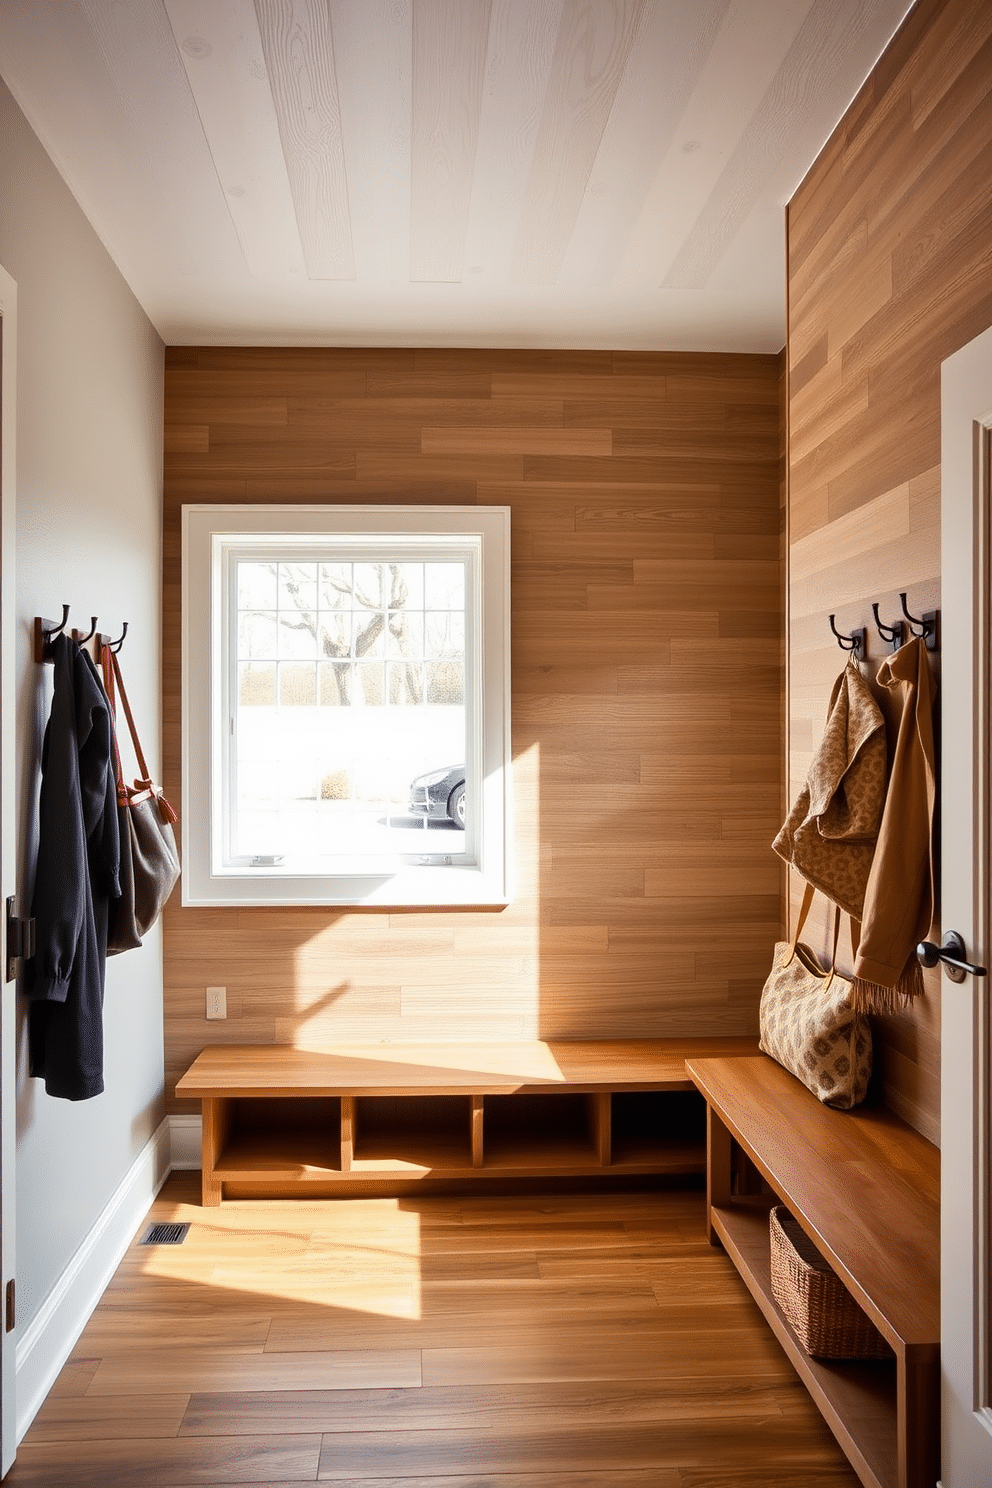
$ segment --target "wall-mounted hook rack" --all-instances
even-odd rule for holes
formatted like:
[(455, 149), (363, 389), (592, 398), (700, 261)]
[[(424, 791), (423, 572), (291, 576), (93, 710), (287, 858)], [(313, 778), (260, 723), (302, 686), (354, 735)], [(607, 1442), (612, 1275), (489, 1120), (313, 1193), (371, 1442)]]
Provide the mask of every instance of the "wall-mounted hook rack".
[[(62, 605), (63, 612), (61, 621), (55, 621), (41, 617), (34, 617), (34, 658), (37, 664), (50, 663), (53, 659), (51, 642), (60, 634), (64, 632), (68, 622), (70, 607), (67, 603)], [(85, 633), (76, 628), (71, 631), (72, 639), (81, 645), (88, 647), (95, 660), (99, 660), (100, 648), (109, 644), (111, 640), (110, 636), (101, 634), (97, 632), (98, 619), (93, 615), (89, 632)], [(127, 627), (125, 623), (118, 645), (123, 642)], [(93, 647), (89, 646), (89, 642), (94, 642)]]
[(886, 644), (890, 645), (893, 651), (897, 651), (903, 643), (904, 637), (903, 621), (899, 620), (892, 627), (880, 621), (878, 602), (872, 604), (872, 609), (876, 627), (881, 638)]
[(867, 637), (865, 628), (856, 629), (849, 635), (845, 635), (838, 631), (835, 622), (835, 614), (830, 614), (829, 619), (830, 629), (836, 638), (841, 649), (851, 653), (854, 659), (861, 661), (865, 660), (867, 656)]
[(910, 635), (916, 638), (922, 638), (928, 651), (936, 652), (939, 648), (939, 611), (927, 612), (920, 617), (912, 616), (907, 607), (907, 592), (900, 592), (900, 600), (903, 613), (909, 625)]

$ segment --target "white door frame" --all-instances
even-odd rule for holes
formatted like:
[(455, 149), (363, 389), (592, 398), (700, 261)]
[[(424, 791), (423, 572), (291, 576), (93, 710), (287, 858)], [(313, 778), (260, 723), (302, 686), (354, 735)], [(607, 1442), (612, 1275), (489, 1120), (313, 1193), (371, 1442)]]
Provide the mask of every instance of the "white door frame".
[[(992, 416), (992, 328), (942, 363), (942, 784), (941, 929), (961, 932), (968, 960), (992, 968), (992, 879), (990, 875), (990, 745), (992, 738), (990, 607)], [(992, 1481), (992, 1245), (992, 1153), (990, 1147), (992, 1056), (991, 977), (970, 977), (956, 984), (945, 975), (942, 982), (941, 1071), (942, 1218), (941, 1222), (942, 1454), (943, 1488), (968, 1488)]]
[[(0, 334), (2, 338), (2, 406), (2, 468), (0, 492), (0, 782), (0, 911), (16, 887), (16, 850), (14, 760), (16, 691), (14, 673), (15, 614), (15, 510), (16, 285), (11, 277), (0, 267)], [(4, 1301), (8, 1283), (14, 1278), (15, 1244), (15, 1161), (16, 1139), (15, 1045), (15, 985), (0, 981), (0, 1475), (7, 1473), (16, 1451), (16, 1411), (15, 1332), (6, 1330)], [(6, 948), (4, 931), (0, 968), (5, 966)]]

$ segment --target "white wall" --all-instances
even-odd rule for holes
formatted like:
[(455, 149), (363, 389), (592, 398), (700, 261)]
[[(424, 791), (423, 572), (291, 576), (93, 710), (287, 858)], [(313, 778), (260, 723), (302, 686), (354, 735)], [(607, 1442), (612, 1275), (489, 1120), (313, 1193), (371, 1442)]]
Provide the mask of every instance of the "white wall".
[[(17, 762), (19, 886), (22, 905), (31, 897), (41, 736), (51, 699), (51, 667), (37, 667), (30, 652), (33, 616), (60, 617), (63, 601), (72, 604), (70, 623), (84, 625), (96, 613), (103, 631), (117, 636), (125, 619), (130, 627), (120, 660), (151, 768), (160, 774), (161, 614), (161, 502), (164, 347), (3, 84), (0, 82), (0, 262), (17, 283), (18, 302), (16, 596)], [(25, 1008), (19, 997), (17, 1065), (17, 1271), (18, 1331), (21, 1336), (64, 1282), (67, 1269), (163, 1120), (162, 949), (157, 929), (140, 949), (109, 961), (105, 1005), (105, 1092), (88, 1103), (53, 1100), (27, 1072)]]

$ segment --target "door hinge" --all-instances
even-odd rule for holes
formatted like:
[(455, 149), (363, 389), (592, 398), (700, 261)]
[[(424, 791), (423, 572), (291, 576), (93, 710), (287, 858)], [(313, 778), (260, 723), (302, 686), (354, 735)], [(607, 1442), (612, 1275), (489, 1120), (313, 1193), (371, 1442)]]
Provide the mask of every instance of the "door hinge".
[(15, 979), (18, 960), (32, 958), (35, 953), (35, 922), (33, 918), (21, 919), (16, 916), (16, 896), (9, 896), (6, 901), (5, 954), (6, 966), (5, 981), (9, 982)]
[(15, 1280), (12, 1278), (7, 1281), (5, 1292), (5, 1330), (8, 1334), (14, 1330), (16, 1319), (16, 1309)]

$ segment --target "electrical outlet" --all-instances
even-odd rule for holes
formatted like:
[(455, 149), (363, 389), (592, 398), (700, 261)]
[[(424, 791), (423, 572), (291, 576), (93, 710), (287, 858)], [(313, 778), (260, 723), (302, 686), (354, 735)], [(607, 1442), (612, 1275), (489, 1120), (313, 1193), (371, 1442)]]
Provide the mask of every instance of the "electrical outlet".
[(226, 1019), (227, 1015), (226, 996), (226, 986), (215, 987), (206, 987), (206, 1019)]

